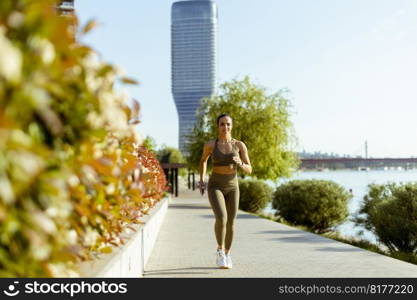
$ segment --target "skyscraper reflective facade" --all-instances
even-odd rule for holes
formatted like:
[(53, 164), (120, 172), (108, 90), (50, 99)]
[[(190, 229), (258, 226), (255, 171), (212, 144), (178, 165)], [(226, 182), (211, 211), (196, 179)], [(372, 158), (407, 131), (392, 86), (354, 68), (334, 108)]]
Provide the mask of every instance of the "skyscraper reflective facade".
[(190, 134), (195, 123), (196, 119), (196, 111), (199, 106), (203, 97), (209, 97), (214, 93), (216, 84), (217, 32), (217, 7), (215, 3), (209, 0), (195, 0), (193, 1), (180, 1), (173, 3), (171, 13), (171, 30), (172, 90), (178, 114), (179, 122), (179, 147), (181, 152), (186, 153), (186, 135)]

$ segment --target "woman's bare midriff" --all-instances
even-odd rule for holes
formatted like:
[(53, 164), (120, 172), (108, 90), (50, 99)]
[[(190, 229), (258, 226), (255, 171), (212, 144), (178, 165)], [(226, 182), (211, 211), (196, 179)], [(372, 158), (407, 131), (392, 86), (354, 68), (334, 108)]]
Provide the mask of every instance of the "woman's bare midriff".
[(235, 168), (232, 166), (213, 166), (213, 168), (212, 170), (214, 173), (228, 175), (235, 174), (236, 172)]

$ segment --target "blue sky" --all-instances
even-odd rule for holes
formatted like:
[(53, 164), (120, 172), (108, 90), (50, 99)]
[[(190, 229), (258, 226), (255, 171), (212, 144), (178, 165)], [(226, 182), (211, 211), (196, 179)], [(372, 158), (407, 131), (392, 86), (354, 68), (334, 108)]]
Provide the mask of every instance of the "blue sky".
[[(368, 140), (368, 152), (371, 157), (404, 157), (417, 156), (417, 83), (417, 1), (413, 0), (285, 0), (217, 0), (219, 14), (218, 33), (218, 83), (248, 75), (257, 83), (265, 87), (272, 93), (284, 88), (290, 89), (292, 120), (298, 141), (295, 150), (331, 152), (354, 155), (364, 155), (364, 141)], [(137, 128), (145, 135), (151, 135), (159, 145), (163, 144), (178, 147), (178, 118), (171, 92), (170, 47), (170, 12), (172, 1), (140, 1), (128, 0), (118, 1), (76, 0), (76, 9), (82, 25), (90, 19), (98, 20), (99, 26), (81, 40), (98, 50), (104, 60), (122, 67), (128, 75), (139, 80), (140, 85), (136, 87), (125, 87), (129, 94), (140, 101), (142, 108), (142, 122)]]

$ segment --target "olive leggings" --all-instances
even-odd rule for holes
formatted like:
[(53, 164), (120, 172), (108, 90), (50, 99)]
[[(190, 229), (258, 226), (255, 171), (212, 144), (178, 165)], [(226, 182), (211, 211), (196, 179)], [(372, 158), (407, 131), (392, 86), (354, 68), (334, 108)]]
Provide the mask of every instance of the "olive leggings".
[(216, 239), (219, 246), (225, 246), (225, 249), (229, 250), (232, 244), (234, 227), (234, 223), (239, 205), (239, 188), (237, 176), (236, 174), (224, 174), (212, 173), (208, 183), (208, 197), (215, 216), (215, 225), (214, 227)]

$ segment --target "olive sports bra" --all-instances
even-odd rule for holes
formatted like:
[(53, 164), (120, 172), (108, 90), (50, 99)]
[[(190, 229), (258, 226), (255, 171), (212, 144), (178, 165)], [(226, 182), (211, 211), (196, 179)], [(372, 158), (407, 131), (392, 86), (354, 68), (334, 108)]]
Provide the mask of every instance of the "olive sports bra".
[(218, 140), (216, 139), (212, 155), (212, 158), (213, 166), (227, 166), (236, 164), (233, 160), (234, 155), (239, 157), (239, 150), (237, 146), (236, 145), (236, 140), (233, 139), (232, 144), (232, 151), (229, 153), (223, 153), (219, 150), (217, 146), (217, 142)]

